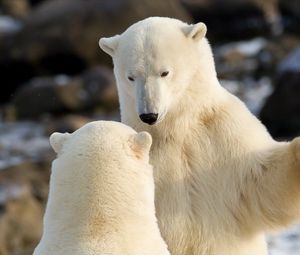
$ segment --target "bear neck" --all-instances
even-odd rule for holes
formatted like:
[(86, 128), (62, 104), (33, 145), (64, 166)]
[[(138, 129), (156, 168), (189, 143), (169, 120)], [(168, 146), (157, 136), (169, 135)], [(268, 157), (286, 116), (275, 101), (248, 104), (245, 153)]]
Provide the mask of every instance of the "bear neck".
[[(61, 235), (66, 234), (73, 240), (78, 240), (78, 242), (95, 238), (100, 238), (105, 233), (109, 233), (115, 231), (122, 233), (136, 226), (140, 226), (144, 229), (153, 226), (155, 222), (154, 195), (149, 197), (145, 196), (145, 192), (140, 191), (145, 187), (144, 183), (140, 183), (136, 186), (130, 185), (121, 181), (132, 176), (117, 175), (113, 174), (115, 178), (107, 177), (113, 180), (112, 185), (108, 184), (105, 177), (94, 175), (93, 180), (82, 176), (83, 171), (80, 168), (75, 174), (74, 169), (64, 169), (64, 171), (70, 173), (65, 175), (63, 180), (59, 169), (52, 171), (51, 182), (60, 185), (51, 186), (45, 217), (45, 230), (44, 234), (50, 235), (53, 242), (59, 242)], [(130, 170), (120, 169), (121, 172), (128, 172), (145, 171), (145, 169), (134, 169)], [(76, 179), (82, 180), (76, 185)], [(80, 200), (80, 197), (84, 197), (88, 199)], [(149, 180), (148, 175), (144, 182)], [(114, 183), (119, 183), (118, 188)], [(69, 179), (68, 183), (64, 179)], [(129, 221), (123, 219), (130, 219), (130, 223)], [(98, 170), (94, 172), (102, 172)]]

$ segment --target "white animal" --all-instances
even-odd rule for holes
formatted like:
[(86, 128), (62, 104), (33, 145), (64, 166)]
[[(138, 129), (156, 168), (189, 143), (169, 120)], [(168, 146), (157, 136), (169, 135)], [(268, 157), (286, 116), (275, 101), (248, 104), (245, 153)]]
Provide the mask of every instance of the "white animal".
[(139, 255), (143, 254), (152, 255), (169, 255), (166, 245), (161, 237), (156, 221), (154, 205), (154, 186), (151, 166), (148, 162), (152, 137), (146, 132), (137, 133), (131, 128), (116, 122), (99, 121), (87, 124), (72, 134), (55, 133), (51, 135), (50, 142), (58, 157), (53, 163), (51, 176), (49, 197), (44, 220), (44, 232), (41, 240), (33, 255)]
[(300, 138), (296, 139), (292, 142), (275, 142), (260, 121), (252, 115), (240, 100), (220, 86), (217, 77), (211, 49), (205, 36), (207, 27), (202, 22), (191, 26), (176, 19), (152, 17), (134, 24), (123, 33), (110, 38), (102, 38), (99, 43), (101, 48), (112, 56), (119, 95), (122, 122), (127, 124), (139, 131), (148, 131), (153, 136), (153, 144), (150, 154), (150, 161), (154, 167), (154, 176), (156, 187), (156, 208), (160, 229), (172, 255), (260, 255), (267, 254), (264, 233), (290, 224), (300, 219)]

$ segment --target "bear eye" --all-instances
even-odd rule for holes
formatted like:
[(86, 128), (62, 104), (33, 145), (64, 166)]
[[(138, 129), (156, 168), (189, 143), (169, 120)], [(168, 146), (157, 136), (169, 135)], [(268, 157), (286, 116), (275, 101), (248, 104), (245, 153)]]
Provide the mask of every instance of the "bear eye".
[(128, 80), (133, 81), (134, 81), (134, 78), (130, 76), (128, 76)]
[(165, 77), (170, 73), (167, 71), (165, 71), (161, 73), (161, 77)]

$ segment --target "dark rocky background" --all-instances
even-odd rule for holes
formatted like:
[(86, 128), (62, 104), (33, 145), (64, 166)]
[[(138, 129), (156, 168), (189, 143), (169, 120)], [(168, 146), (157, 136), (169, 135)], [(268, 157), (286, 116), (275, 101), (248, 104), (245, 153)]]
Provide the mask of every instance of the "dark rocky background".
[[(42, 228), (42, 218), (47, 197), (50, 165), (54, 155), (49, 146), (48, 137), (54, 131), (71, 132), (89, 121), (99, 119), (119, 119), (117, 94), (112, 69), (111, 59), (98, 48), (98, 39), (103, 36), (110, 36), (123, 31), (134, 22), (150, 16), (166, 16), (178, 18), (189, 23), (203, 21), (208, 25), (208, 37), (213, 47), (218, 74), (222, 84), (245, 102), (253, 113), (257, 115), (277, 139), (289, 139), (300, 134), (300, 0), (294, 0), (114, 0), (0, 0), (0, 80), (1, 84), (0, 103), (0, 255), (30, 255), (40, 237)], [(299, 226), (282, 235), (270, 238), (269, 243), (272, 255), (300, 254), (300, 235)]]

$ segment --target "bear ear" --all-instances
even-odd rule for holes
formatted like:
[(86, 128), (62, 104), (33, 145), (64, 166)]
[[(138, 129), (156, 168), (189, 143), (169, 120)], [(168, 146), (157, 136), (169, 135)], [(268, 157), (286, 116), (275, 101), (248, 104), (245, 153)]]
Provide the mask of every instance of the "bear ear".
[(118, 46), (120, 35), (115, 35), (115, 36), (107, 38), (101, 38), (99, 41), (99, 45), (102, 50), (108, 54), (113, 57), (114, 53)]
[(143, 158), (149, 154), (150, 148), (152, 143), (152, 139), (151, 135), (147, 132), (143, 131), (132, 136), (130, 140), (130, 146), (136, 157), (140, 159)]
[(65, 142), (69, 136), (71, 134), (67, 133), (60, 133), (56, 132), (52, 134), (49, 139), (50, 143), (51, 146), (56, 153), (60, 153), (61, 150)]
[(198, 41), (206, 36), (207, 28), (205, 24), (201, 22), (198, 23), (193, 25), (184, 26), (183, 31), (186, 36), (187, 37), (192, 39), (196, 41)]

